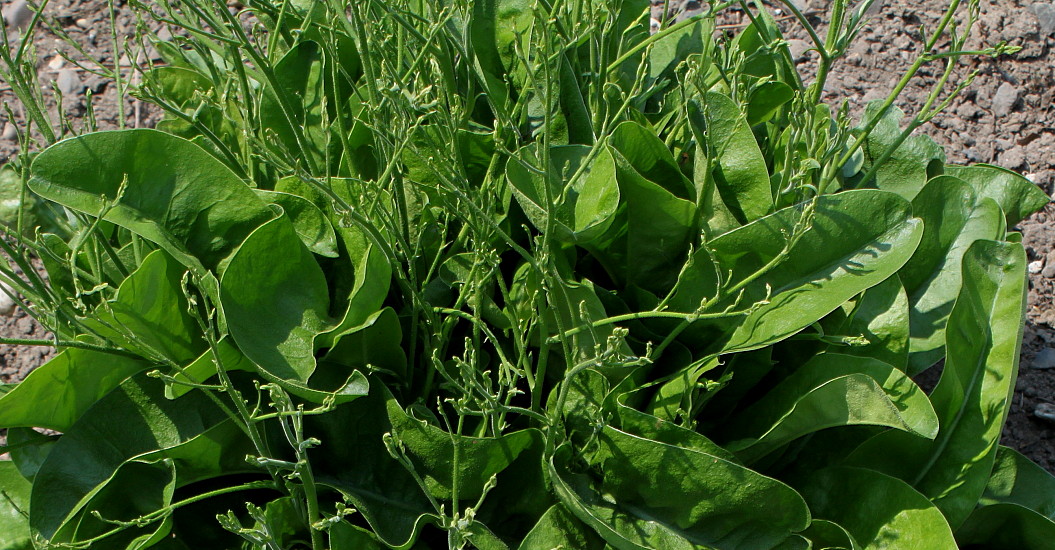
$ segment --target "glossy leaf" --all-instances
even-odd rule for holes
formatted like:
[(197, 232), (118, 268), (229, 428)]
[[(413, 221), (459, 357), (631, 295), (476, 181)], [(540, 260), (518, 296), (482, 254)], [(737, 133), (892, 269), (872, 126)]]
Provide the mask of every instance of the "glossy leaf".
[[(875, 171), (875, 183), (879, 188), (897, 193), (907, 199), (913, 200), (934, 173), (940, 173), (945, 161), (945, 152), (930, 137), (923, 135), (916, 135), (908, 138), (897, 147), (886, 162)], [(877, 161), (890, 149), (901, 134), (900, 122), (905, 116), (903, 110), (892, 105), (880, 121), (869, 134), (866, 143), (865, 150), (868, 161), (866, 167)], [(878, 115), (882, 100), (877, 100), (869, 103), (866, 107), (863, 119), (867, 121), (874, 118)]]
[(909, 373), (915, 374), (932, 365), (942, 357), (945, 343), (945, 326), (954, 301), (960, 290), (962, 276), (960, 268), (964, 252), (977, 239), (1001, 239), (1006, 229), (1001, 211), (996, 202), (986, 198), (980, 198), (964, 181), (948, 176), (940, 176), (932, 179), (913, 201), (913, 212), (924, 220), (923, 236), (916, 253), (898, 273), (909, 296), (911, 337), (910, 342)]
[(30, 188), (39, 195), (73, 209), (92, 215), (104, 214), (103, 218), (132, 231), (162, 247), (181, 263), (202, 275), (204, 269), (214, 269), (259, 225), (274, 217), (274, 212), (227, 167), (201, 148), (183, 139), (148, 128), (87, 134), (59, 142), (34, 158)]
[(910, 324), (908, 297), (899, 277), (892, 276), (885, 281), (867, 290), (858, 299), (841, 333), (849, 337), (863, 337), (868, 344), (842, 346), (837, 349), (841, 353), (863, 357), (872, 357), (906, 371), (908, 359)]
[(697, 548), (707, 546), (726, 548), (770, 548), (809, 525), (809, 513), (798, 494), (784, 484), (712, 455), (644, 439), (606, 426), (598, 438), (599, 448), (591, 460), (603, 473), (603, 481), (596, 483), (583, 474), (571, 474), (567, 469), (567, 447), (558, 450), (550, 465), (555, 489), (563, 504), (580, 519), (595, 529), (609, 543), (621, 548)]
[(1034, 511), (1050, 519), (1055, 521), (1055, 476), (1045, 470), (1017, 451), (1001, 445), (998, 449), (992, 472), (983, 495), (979, 501), (979, 505), (986, 506), (1002, 503), (1016, 504)]
[(79, 417), (95, 403), (129, 377), (151, 367), (150, 363), (140, 359), (83, 349), (67, 349), (33, 371), (15, 388), (0, 398), (0, 427), (39, 427), (62, 431), (69, 429)]
[(1008, 411), (1014, 387), (1022, 335), (1022, 319), (1025, 296), (1025, 255), (1021, 245), (977, 240), (966, 252), (963, 259), (964, 285), (950, 315), (947, 330), (948, 352), (942, 376), (931, 397), (941, 425), (938, 435), (932, 442), (903, 432), (890, 431), (879, 435), (859, 447), (848, 459), (849, 463), (874, 468), (909, 482), (938, 506), (955, 528), (961, 526), (984, 492), (997, 452), (997, 443)]
[[(550, 167), (546, 172), (548, 176), (540, 176), (514, 160), (507, 165), (507, 177), (522, 209), (535, 226), (542, 231), (547, 230), (547, 217), (552, 215), (555, 232), (555, 238), (565, 242), (582, 243), (594, 240), (606, 231), (611, 224), (619, 203), (620, 193), (615, 176), (615, 163), (610, 153), (603, 149), (594, 155), (590, 147), (575, 145), (550, 148)], [(552, 205), (547, 204), (547, 184), (551, 196), (559, 201)]]
[(338, 257), (336, 238), (333, 228), (323, 211), (306, 199), (294, 194), (275, 191), (258, 190), (257, 195), (266, 202), (280, 206), (292, 222), (295, 230), (302, 243), (315, 254), (328, 257)]
[(940, 511), (923, 496), (901, 480), (870, 470), (859, 468), (836, 467), (822, 470), (810, 476), (799, 487), (815, 517), (831, 521), (846, 530), (861, 547), (867, 550), (891, 548), (924, 548), (936, 550), (953, 550), (957, 548), (952, 532)]
[(938, 433), (938, 420), (925, 393), (900, 370), (878, 360), (831, 353), (825, 353), (815, 357), (797, 369), (774, 388), (721, 427), (729, 442), (723, 446), (749, 462), (796, 438), (826, 428), (861, 424), (887, 426), (932, 440)]
[(0, 461), (0, 508), (0, 549), (7, 550), (29, 550), (33, 548), (28, 516), (31, 486), (27, 480), (23, 478), (13, 463), (9, 461)]
[[(811, 227), (781, 261), (755, 283), (747, 287), (742, 303), (748, 304), (765, 299), (767, 292), (772, 296), (740, 321), (723, 320), (724, 326), (735, 326), (723, 347), (724, 352), (752, 350), (779, 341), (820, 319), (860, 292), (885, 280), (902, 267), (915, 250), (922, 233), (922, 224), (911, 216), (908, 203), (894, 194), (880, 191), (862, 190), (822, 196), (817, 201)], [(748, 277), (779, 256), (786, 243), (785, 234), (791, 231), (800, 213), (799, 207), (790, 207), (712, 240), (708, 245), (722, 269), (732, 270), (733, 282)]]
[(59, 440), (36, 475), (31, 496), (31, 526), (34, 533), (49, 539), (82, 510), (91, 498), (102, 490), (124, 463), (140, 456), (179, 446), (226, 419), (228, 415), (200, 392), (190, 393), (177, 400), (164, 399), (164, 384), (141, 375), (128, 380), (89, 409)]
[(993, 199), (1005, 214), (1007, 227), (1011, 227), (1042, 208), (1051, 201), (1041, 188), (1019, 174), (1003, 168), (982, 164), (969, 166), (946, 166), (946, 173), (965, 181), (976, 191), (980, 201), (983, 197)]
[(1010, 503), (998, 503), (979, 508), (973, 511), (961, 528), (956, 531), (956, 537), (960, 547), (966, 549), (983, 548), (987, 550), (1016, 550), (1028, 548), (1044, 548), (1050, 546), (1055, 537), (1055, 521), (1023, 506)]
[(231, 335), (243, 353), (266, 371), (280, 379), (306, 382), (315, 369), (314, 342), (316, 336), (332, 327), (334, 323), (328, 316), (329, 294), (324, 274), (312, 255), (301, 243), (288, 219), (276, 218), (254, 231), (233, 256), (222, 276), (220, 284), (220, 297)]
[(713, 177), (720, 197), (741, 224), (749, 222), (769, 214), (773, 207), (773, 194), (767, 166), (746, 117), (729, 97), (716, 92), (706, 92), (702, 103), (695, 100), (689, 102), (689, 121), (698, 142), (711, 144), (715, 163)]
[(588, 550), (603, 550), (604, 542), (592, 531), (565, 509), (561, 504), (553, 506), (542, 515), (538, 522), (524, 538), (517, 550), (551, 550), (560, 548)]

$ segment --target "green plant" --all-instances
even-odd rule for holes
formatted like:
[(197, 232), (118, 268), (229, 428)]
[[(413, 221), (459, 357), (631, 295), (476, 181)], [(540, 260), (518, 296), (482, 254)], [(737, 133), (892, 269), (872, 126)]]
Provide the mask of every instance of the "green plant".
[[(87, 133), (64, 139), (17, 165), (29, 192), (62, 208), (61, 230), (11, 233), (7, 251), (23, 265), (34, 255), (48, 268), (49, 284), (3, 271), (62, 352), (0, 397), (0, 426), (7, 427), (11, 462), (0, 463), (3, 547), (248, 548), (869, 548), (1040, 547), (1054, 535), (1052, 477), (998, 442), (1016, 375), (1025, 290), (1025, 251), (1008, 228), (1047, 202), (1047, 196), (1016, 174), (992, 166), (947, 166), (940, 147), (911, 131), (934, 115), (964, 42), (954, 16), (970, 29), (978, 4), (953, 1), (913, 71), (930, 61), (947, 67), (929, 103), (903, 128), (894, 102), (912, 73), (856, 127), (819, 101), (824, 79), (860, 28), (870, 3), (834, 2), (824, 40), (804, 19), (821, 57), (816, 82), (803, 85), (773, 19), (760, 3), (731, 2), (650, 36), (646, 1), (251, 1), (248, 20), (209, 0), (137, 5), (142, 15), (173, 26), (175, 39), (155, 43), (167, 63), (146, 69), (133, 93), (167, 112), (158, 129)], [(714, 37), (714, 14), (734, 3), (751, 14), (752, 24), (736, 35)], [(944, 359), (942, 379), (929, 397), (909, 378)], [(951, 36), (951, 50), (935, 54), (939, 39)]]

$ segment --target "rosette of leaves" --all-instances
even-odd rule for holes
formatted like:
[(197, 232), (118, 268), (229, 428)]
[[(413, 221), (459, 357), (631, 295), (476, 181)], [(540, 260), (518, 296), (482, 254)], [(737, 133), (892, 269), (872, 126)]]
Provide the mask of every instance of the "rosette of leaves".
[[(1025, 290), (1025, 255), (1013, 225), (1046, 203), (1047, 196), (1016, 174), (991, 166), (947, 166), (938, 146), (903, 129), (890, 102), (875, 104), (857, 129), (816, 102), (821, 84), (803, 86), (768, 11), (751, 6), (752, 24), (734, 37), (715, 36), (714, 10), (649, 34), (646, 1), (592, 2), (247, 2), (258, 27), (249, 33), (224, 4), (190, 0), (151, 14), (194, 33), (157, 46), (166, 62), (146, 73), (138, 93), (168, 113), (158, 128), (83, 134), (54, 144), (32, 160), (27, 189), (68, 212), (69, 233), (43, 233), (22, 243), (46, 265), (51, 285), (22, 284), (35, 313), (55, 332), (61, 353), (0, 396), (0, 426), (7, 428), (11, 462), (0, 463), (0, 547), (185, 548), (644, 548), (669, 549), (1041, 547), (1055, 534), (1053, 477), (998, 443), (1017, 371)], [(865, 14), (836, 1), (825, 58), (835, 59)], [(939, 363), (942, 379), (929, 395), (911, 377)]]

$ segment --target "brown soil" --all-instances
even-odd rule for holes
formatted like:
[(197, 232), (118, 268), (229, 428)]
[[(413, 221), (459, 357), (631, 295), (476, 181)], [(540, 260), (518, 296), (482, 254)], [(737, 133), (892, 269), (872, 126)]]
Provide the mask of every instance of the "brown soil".
[[(1055, 176), (1055, 30), (1043, 26), (1034, 13), (1055, 5), (1045, 0), (1032, 10), (1030, 0), (983, 0), (972, 48), (1004, 41), (1023, 48), (1019, 53), (997, 59), (968, 59), (958, 74), (959, 79), (977, 69), (977, 79), (949, 108), (921, 130), (945, 147), (951, 163), (992, 163), (1022, 172), (1052, 195)], [(1003, 443), (1021, 451), (1048, 470), (1055, 473), (1055, 425), (1032, 414), (1038, 405), (1055, 402), (1055, 276), (1055, 207), (1049, 207), (1019, 225), (1032, 268), (1020, 373)], [(867, 101), (885, 96), (915, 57), (921, 42), (917, 34), (921, 24), (932, 29), (944, 6), (943, 0), (876, 0), (881, 5), (847, 57), (829, 79), (825, 99), (834, 105), (846, 99), (854, 115), (859, 115)], [(72, 69), (79, 80), (76, 91), (60, 101), (64, 111), (75, 118), (74, 126), (79, 129), (87, 112), (89, 89), (98, 130), (119, 127), (118, 92), (114, 84), (70, 64), (54, 62), (56, 51), (74, 55), (74, 49), (49, 32), (41, 32), (35, 42), (42, 89), (48, 90), (64, 70)], [(58, 25), (100, 62), (113, 64), (107, 3), (94, 0), (51, 0), (47, 12)], [(0, 382), (17, 381), (50, 356), (48, 347), (0, 346)], [(0, 316), (0, 336), (11, 338), (45, 338), (44, 330), (21, 310), (10, 316)], [(936, 68), (926, 66), (917, 80), (906, 89), (899, 104), (908, 114), (917, 111), (936, 77)], [(152, 126), (157, 113), (128, 98), (123, 100), (126, 126)], [(0, 138), (0, 165), (17, 153), (18, 143), (6, 134)], [(25, 127), (9, 88), (0, 82), (0, 99), (15, 108), (15, 127)], [(120, 35), (127, 35), (136, 22), (124, 8), (116, 16)], [(807, 13), (820, 12), (830, 4), (829, 0), (795, 0)], [(802, 48), (805, 35), (788, 20), (788, 37), (794, 48)], [(697, 0), (670, 0), (672, 8), (690, 12), (701, 8)], [(723, 23), (741, 24), (742, 17), (732, 11)], [(807, 52), (800, 57), (807, 72), (813, 60)], [(7, 124), (6, 114), (0, 114), (0, 130)], [(18, 0), (4, 0), (5, 8)], [(814, 24), (824, 25), (815, 14)]]

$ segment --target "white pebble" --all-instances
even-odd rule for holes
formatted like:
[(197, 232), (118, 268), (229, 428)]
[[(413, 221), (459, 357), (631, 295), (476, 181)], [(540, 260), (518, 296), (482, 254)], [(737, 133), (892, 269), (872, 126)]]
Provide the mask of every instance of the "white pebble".
[(1028, 272), (1031, 274), (1035, 274), (1039, 273), (1043, 270), (1044, 264), (1043, 260), (1036, 260), (1028, 264)]
[(64, 69), (59, 72), (57, 80), (57, 84), (60, 91), (67, 96), (78, 94), (83, 91), (84, 86), (76, 70), (70, 69)]
[(3, 129), (1, 134), (0, 132), (0, 138), (7, 140), (13, 140), (17, 139), (18, 135), (15, 125), (10, 122), (5, 122)]
[(34, 13), (25, 0), (16, 0), (2, 10), (2, 15), (5, 23), (12, 28), (24, 29), (32, 19)]
[(8, 293), (14, 293), (10, 286), (0, 280), (0, 306), (0, 315), (8, 316), (13, 313), (16, 305), (14, 301)]
[(59, 70), (63, 68), (65, 61), (62, 56), (56, 55), (49, 61), (48, 65), (49, 69), (54, 70)]

